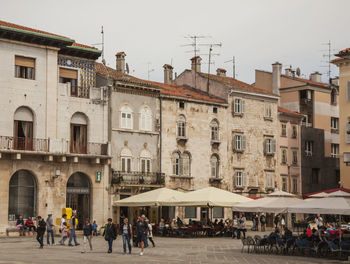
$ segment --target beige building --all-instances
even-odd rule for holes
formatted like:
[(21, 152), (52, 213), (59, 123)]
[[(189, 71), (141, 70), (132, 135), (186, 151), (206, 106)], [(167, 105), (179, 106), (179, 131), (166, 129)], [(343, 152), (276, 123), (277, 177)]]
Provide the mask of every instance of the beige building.
[(108, 191), (109, 167), (109, 145), (107, 139), (107, 109), (104, 88), (95, 88), (95, 60), (100, 56), (101, 51), (85, 45), (75, 43), (74, 40), (54, 34), (0, 21), (0, 68), (2, 73), (0, 77), (0, 88), (2, 92), (0, 99), (0, 106), (2, 113), (0, 117), (0, 230), (1, 233), (21, 215), (25, 218), (40, 215), (46, 218), (48, 213), (53, 213), (55, 218), (60, 217), (62, 208), (69, 207), (77, 210), (81, 224), (85, 218), (95, 219), (99, 223), (105, 222), (110, 207)]
[(339, 109), (340, 117), (339, 115), (340, 155), (340, 186), (346, 188), (350, 189), (350, 124), (350, 49), (349, 48), (340, 51), (337, 55), (339, 57), (332, 62), (337, 65), (339, 69), (339, 95), (338, 99)]

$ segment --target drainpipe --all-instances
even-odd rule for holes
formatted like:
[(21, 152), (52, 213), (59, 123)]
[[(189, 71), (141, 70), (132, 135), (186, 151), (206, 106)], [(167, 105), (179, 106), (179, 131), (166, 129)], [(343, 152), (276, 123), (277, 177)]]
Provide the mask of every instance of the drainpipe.
[(161, 174), (162, 172), (162, 99), (160, 95), (159, 95), (160, 111), (160, 126), (159, 139), (160, 141), (159, 160), (160, 158), (159, 163), (159, 170)]

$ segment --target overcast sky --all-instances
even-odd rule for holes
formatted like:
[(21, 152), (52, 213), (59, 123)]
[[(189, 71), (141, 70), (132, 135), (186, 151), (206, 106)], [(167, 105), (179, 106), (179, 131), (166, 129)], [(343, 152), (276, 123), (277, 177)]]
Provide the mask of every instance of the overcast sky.
[[(172, 63), (175, 72), (180, 73), (185, 69), (190, 67), (190, 59), (193, 55), (192, 46), (182, 47), (192, 42), (184, 36), (193, 35), (211, 36), (211, 38), (201, 39), (199, 43), (222, 43), (222, 48), (215, 47), (213, 52), (221, 55), (213, 57), (215, 64), (211, 66), (211, 73), (215, 73), (217, 67), (227, 68), (228, 75), (232, 76), (232, 63), (226, 62), (236, 56), (236, 69), (237, 79), (250, 83), (254, 82), (254, 69), (271, 70), (271, 63), (278, 61), (282, 63), (284, 68), (290, 65), (294, 68), (299, 67), (306, 77), (313, 71), (327, 72), (327, 58), (322, 56), (327, 53), (328, 46), (323, 44), (331, 41), (333, 54), (340, 49), (350, 47), (350, 0), (230, 0), (202, 1), (178, 0), (174, 1), (160, 0), (126, 0), (122, 1), (92, 0), (77, 1), (69, 0), (52, 1), (26, 0), (1, 0), (0, 19), (70, 37), (81, 43), (89, 45), (101, 42), (101, 26), (104, 25), (105, 39), (105, 59), (110, 67), (115, 67), (115, 52), (124, 51), (127, 55), (126, 60), (130, 67), (131, 74), (144, 79), (148, 79), (148, 69), (153, 70), (150, 74), (150, 80), (163, 81), (163, 65)], [(203, 60), (202, 71), (208, 72), (208, 55), (202, 55)], [(200, 45), (200, 54), (207, 54), (209, 47)], [(337, 75), (337, 68), (332, 66), (332, 76)]]

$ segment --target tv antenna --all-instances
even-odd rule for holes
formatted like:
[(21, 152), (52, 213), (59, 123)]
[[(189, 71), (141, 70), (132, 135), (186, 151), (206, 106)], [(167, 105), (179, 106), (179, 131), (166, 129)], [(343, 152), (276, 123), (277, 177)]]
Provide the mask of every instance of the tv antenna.
[[(187, 46), (192, 46), (193, 48), (193, 50), (191, 51), (186, 51), (189, 52), (193, 52), (195, 58), (198, 56), (200, 51), (198, 47), (198, 43), (199, 39), (207, 38), (211, 38), (211, 36), (197, 35), (189, 35), (184, 37), (187, 38), (191, 40), (192, 42), (193, 43), (182, 45), (180, 46), (184, 47)], [(194, 88), (196, 88), (196, 71), (194, 74)], [(195, 69), (197, 69), (197, 60), (195, 60)]]
[(231, 60), (226, 61), (223, 63), (227, 63), (232, 62), (232, 75), (235, 80), (236, 76), (235, 70), (236, 66), (235, 61), (235, 56), (233, 56)]
[(209, 52), (208, 57), (209, 55), (208, 64), (208, 71), (207, 88), (207, 93), (209, 94), (210, 79), (209, 75), (210, 77), (210, 65), (212, 64), (211, 60), (211, 56), (218, 56), (221, 54), (217, 53), (212, 53), (213, 49), (213, 47), (221, 47), (222, 45), (222, 43), (215, 43), (211, 44), (198, 44), (201, 46), (209, 46)]
[(102, 54), (101, 52), (102, 62), (105, 66), (106, 64), (106, 62), (104, 56), (104, 33), (103, 24), (101, 27), (101, 43), (90, 44), (93, 46), (100, 45), (102, 46)]
[(327, 63), (327, 65), (323, 65), (320, 67), (328, 67), (327, 75), (329, 80), (329, 84), (331, 84), (331, 62), (332, 56), (331, 52), (335, 50), (331, 49), (331, 42), (330, 40), (326, 43), (322, 43), (322, 45), (327, 45), (328, 47), (328, 49), (323, 51), (328, 53), (324, 54), (323, 53), (323, 57), (328, 59), (325, 61), (321, 61)]
[(148, 72), (147, 70), (148, 76), (148, 80), (150, 80), (150, 73), (156, 70), (152, 69), (150, 69), (151, 62), (149, 62), (147, 63), (148, 67)]

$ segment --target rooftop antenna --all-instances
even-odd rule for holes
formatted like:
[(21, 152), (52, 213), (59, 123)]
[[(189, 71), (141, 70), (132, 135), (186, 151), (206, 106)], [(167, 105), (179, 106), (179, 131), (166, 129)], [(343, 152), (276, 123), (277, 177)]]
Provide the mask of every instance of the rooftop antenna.
[(335, 50), (331, 49), (331, 42), (330, 40), (326, 43), (322, 43), (322, 45), (327, 45), (328, 47), (328, 49), (326, 50), (321, 50), (327, 53), (322, 55), (324, 56), (323, 57), (328, 59), (325, 61), (321, 61), (328, 64), (327, 65), (323, 65), (320, 67), (327, 67), (328, 69), (327, 73), (329, 84), (331, 84), (331, 62), (332, 56), (331, 52)]
[(148, 74), (148, 80), (150, 80), (150, 73), (156, 70), (152, 69), (150, 69), (151, 62), (149, 62), (147, 63), (148, 67), (148, 72), (147, 70)]
[(235, 67), (236, 66), (235, 63), (235, 56), (233, 56), (231, 60), (226, 61), (223, 63), (227, 63), (232, 62), (232, 75), (234, 79), (236, 78)]
[(92, 46), (101, 45), (102, 45), (102, 52), (101, 54), (102, 62), (105, 66), (106, 65), (106, 61), (104, 57), (104, 33), (103, 24), (101, 27), (101, 36), (102, 42), (100, 43), (91, 44)]
[[(189, 35), (184, 37), (192, 40), (192, 43), (188, 44), (182, 45), (182, 47), (187, 46), (192, 46), (193, 48), (194, 57), (200, 56), (199, 55), (200, 50), (197, 48), (198, 44), (198, 40), (204, 38), (211, 38), (211, 36), (197, 35)], [(196, 73), (194, 73), (194, 88), (196, 88)], [(195, 70), (197, 67), (197, 62), (195, 59)], [(191, 52), (193, 51), (188, 51)]]
[(208, 57), (209, 55), (208, 64), (208, 71), (207, 88), (207, 92), (209, 95), (210, 78), (209, 79), (210, 71), (210, 65), (212, 64), (211, 60), (211, 56), (217, 56), (221, 54), (217, 53), (212, 53), (213, 49), (213, 47), (221, 47), (222, 45), (222, 43), (214, 43), (212, 44), (200, 44), (198, 45), (205, 46), (209, 46), (209, 52)]

